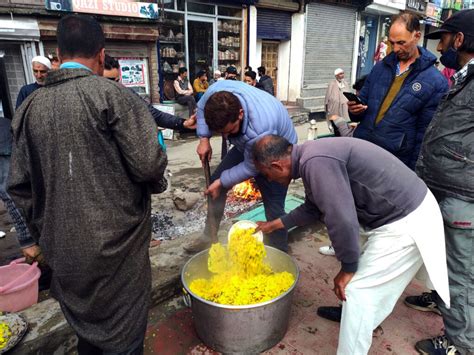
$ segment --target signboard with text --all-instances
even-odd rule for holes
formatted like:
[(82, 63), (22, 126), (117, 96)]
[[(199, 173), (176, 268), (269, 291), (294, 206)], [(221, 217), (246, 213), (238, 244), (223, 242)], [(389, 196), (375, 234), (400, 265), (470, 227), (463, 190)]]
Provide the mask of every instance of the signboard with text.
[(152, 19), (158, 19), (158, 6), (156, 3), (142, 2), (131, 0), (45, 0), (45, 6), (47, 10), (86, 13), (113, 16), (136, 17)]

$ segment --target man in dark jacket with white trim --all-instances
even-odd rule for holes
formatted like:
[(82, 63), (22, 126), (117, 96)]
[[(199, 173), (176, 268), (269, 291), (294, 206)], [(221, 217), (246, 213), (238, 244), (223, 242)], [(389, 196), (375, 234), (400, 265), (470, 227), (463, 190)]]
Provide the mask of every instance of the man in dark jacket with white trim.
[(389, 40), (392, 45), (393, 51), (373, 68), (366, 81), (359, 95), (363, 104), (357, 104), (352, 101), (348, 103), (352, 121), (361, 121), (354, 133), (354, 137), (364, 139), (376, 144), (392, 153), (413, 170), (418, 156), (424, 133), (432, 118), (440, 99), (448, 89), (448, 84), (446, 80), (434, 66), (437, 58), (426, 49), (416, 46), (421, 36), (419, 21), (414, 14), (403, 13), (393, 17), (389, 36)]
[[(453, 77), (454, 84), (440, 103), (437, 111), (426, 132), (416, 169), (417, 174), (421, 177), (433, 192), (439, 204), (443, 217), (447, 256), (448, 275), (450, 288), (451, 308), (448, 308), (435, 292), (433, 298), (443, 318), (445, 335), (417, 342), (416, 349), (423, 354), (474, 354), (474, 178), (474, 9), (459, 11), (446, 21), (440, 29), (424, 36), (428, 39), (439, 39), (437, 49), (441, 54), (440, 61), (445, 67), (457, 70)], [(418, 309), (423, 310), (422, 303), (418, 301)], [(411, 297), (411, 302), (415, 301), (416, 297)]]

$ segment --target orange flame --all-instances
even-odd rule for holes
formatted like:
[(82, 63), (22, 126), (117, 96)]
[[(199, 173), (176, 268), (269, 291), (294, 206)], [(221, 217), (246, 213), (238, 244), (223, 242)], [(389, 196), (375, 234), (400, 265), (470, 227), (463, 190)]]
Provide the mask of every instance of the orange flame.
[(233, 194), (236, 198), (244, 200), (254, 200), (261, 199), (261, 194), (254, 182), (254, 181), (250, 179), (234, 186), (233, 190)]

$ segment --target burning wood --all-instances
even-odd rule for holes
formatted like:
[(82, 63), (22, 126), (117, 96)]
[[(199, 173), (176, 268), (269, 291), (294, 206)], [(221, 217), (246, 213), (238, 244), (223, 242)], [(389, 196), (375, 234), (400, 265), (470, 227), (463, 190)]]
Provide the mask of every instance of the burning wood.
[(249, 180), (243, 182), (239, 184), (234, 186), (233, 191), (233, 196), (238, 199), (245, 200), (260, 200), (261, 198), (261, 194), (256, 185), (254, 180), (253, 179), (249, 179)]

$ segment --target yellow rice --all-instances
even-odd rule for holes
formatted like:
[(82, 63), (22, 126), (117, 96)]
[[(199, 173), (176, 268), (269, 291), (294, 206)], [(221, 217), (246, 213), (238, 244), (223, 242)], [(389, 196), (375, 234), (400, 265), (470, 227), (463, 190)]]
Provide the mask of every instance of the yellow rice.
[(294, 283), (294, 276), (288, 272), (274, 273), (269, 265), (264, 262), (266, 251), (263, 243), (252, 236), (254, 229), (247, 229), (235, 228), (228, 245), (224, 246), (219, 243), (213, 244), (209, 252), (208, 268), (214, 275), (209, 279), (197, 279), (190, 283), (190, 288), (193, 293), (207, 300), (221, 304), (232, 305), (248, 305), (268, 301), (287, 291)]

